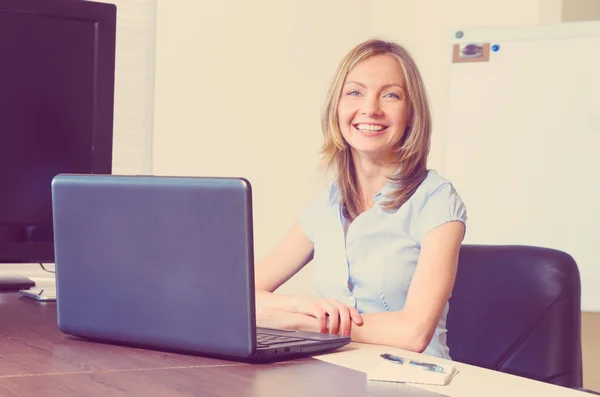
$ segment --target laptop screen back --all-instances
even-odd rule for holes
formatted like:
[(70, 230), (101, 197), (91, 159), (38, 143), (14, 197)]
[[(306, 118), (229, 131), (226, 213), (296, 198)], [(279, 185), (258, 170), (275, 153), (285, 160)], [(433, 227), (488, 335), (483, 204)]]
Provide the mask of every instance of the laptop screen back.
[(99, 175), (58, 175), (52, 184), (56, 261), (57, 301), (59, 327), (63, 332), (82, 336), (194, 351), (242, 356), (249, 356), (255, 347), (255, 331), (251, 186), (246, 180), (233, 178), (146, 177)]

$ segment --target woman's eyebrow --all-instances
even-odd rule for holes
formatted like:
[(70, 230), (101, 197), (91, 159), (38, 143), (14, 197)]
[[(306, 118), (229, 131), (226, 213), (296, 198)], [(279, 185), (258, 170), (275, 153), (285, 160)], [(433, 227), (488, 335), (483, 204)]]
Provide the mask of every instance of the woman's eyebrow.
[[(399, 88), (404, 91), (405, 90), (403, 86), (401, 84), (397, 83), (389, 83), (382, 86), (382, 89), (390, 88), (391, 87), (395, 87)], [(366, 85), (362, 83), (355, 81), (349, 81), (343, 86), (351, 85), (351, 84), (360, 86), (361, 87), (366, 88)]]
[(385, 84), (382, 88), (382, 89), (386, 89), (392, 87), (400, 88), (403, 92), (405, 90), (404, 88), (401, 84), (397, 83), (388, 83), (390, 84)]
[(346, 81), (345, 87), (346, 85), (350, 85), (352, 84), (357, 85), (362, 87), (366, 87), (366, 85), (362, 83), (355, 81), (348, 81), (347, 83)]

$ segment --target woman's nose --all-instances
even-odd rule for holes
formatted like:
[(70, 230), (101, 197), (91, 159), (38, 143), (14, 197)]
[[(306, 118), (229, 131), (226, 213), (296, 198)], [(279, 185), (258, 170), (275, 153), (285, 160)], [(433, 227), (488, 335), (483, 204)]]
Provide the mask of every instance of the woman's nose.
[(370, 97), (366, 97), (365, 100), (361, 109), (361, 114), (369, 116), (378, 115), (382, 114), (381, 113), (381, 108), (379, 103), (378, 98)]

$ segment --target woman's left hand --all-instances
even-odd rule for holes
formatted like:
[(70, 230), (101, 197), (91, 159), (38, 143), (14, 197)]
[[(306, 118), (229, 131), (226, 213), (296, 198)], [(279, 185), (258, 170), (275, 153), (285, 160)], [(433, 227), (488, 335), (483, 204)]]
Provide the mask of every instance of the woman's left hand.
[(295, 296), (292, 301), (294, 304), (296, 312), (313, 317), (317, 320), (320, 327), (319, 332), (349, 336), (353, 324), (360, 326), (363, 324), (362, 316), (355, 307), (348, 306), (334, 299), (320, 299), (309, 297)]

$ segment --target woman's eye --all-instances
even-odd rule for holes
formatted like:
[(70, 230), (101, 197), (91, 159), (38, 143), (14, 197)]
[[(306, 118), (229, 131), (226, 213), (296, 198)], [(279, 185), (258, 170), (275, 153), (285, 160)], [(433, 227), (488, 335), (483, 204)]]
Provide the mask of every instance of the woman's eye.
[(397, 99), (400, 99), (400, 96), (398, 94), (392, 93), (387, 93), (385, 96), (385, 97)]
[(346, 94), (349, 96), (357, 96), (361, 94), (357, 91), (350, 91)]

